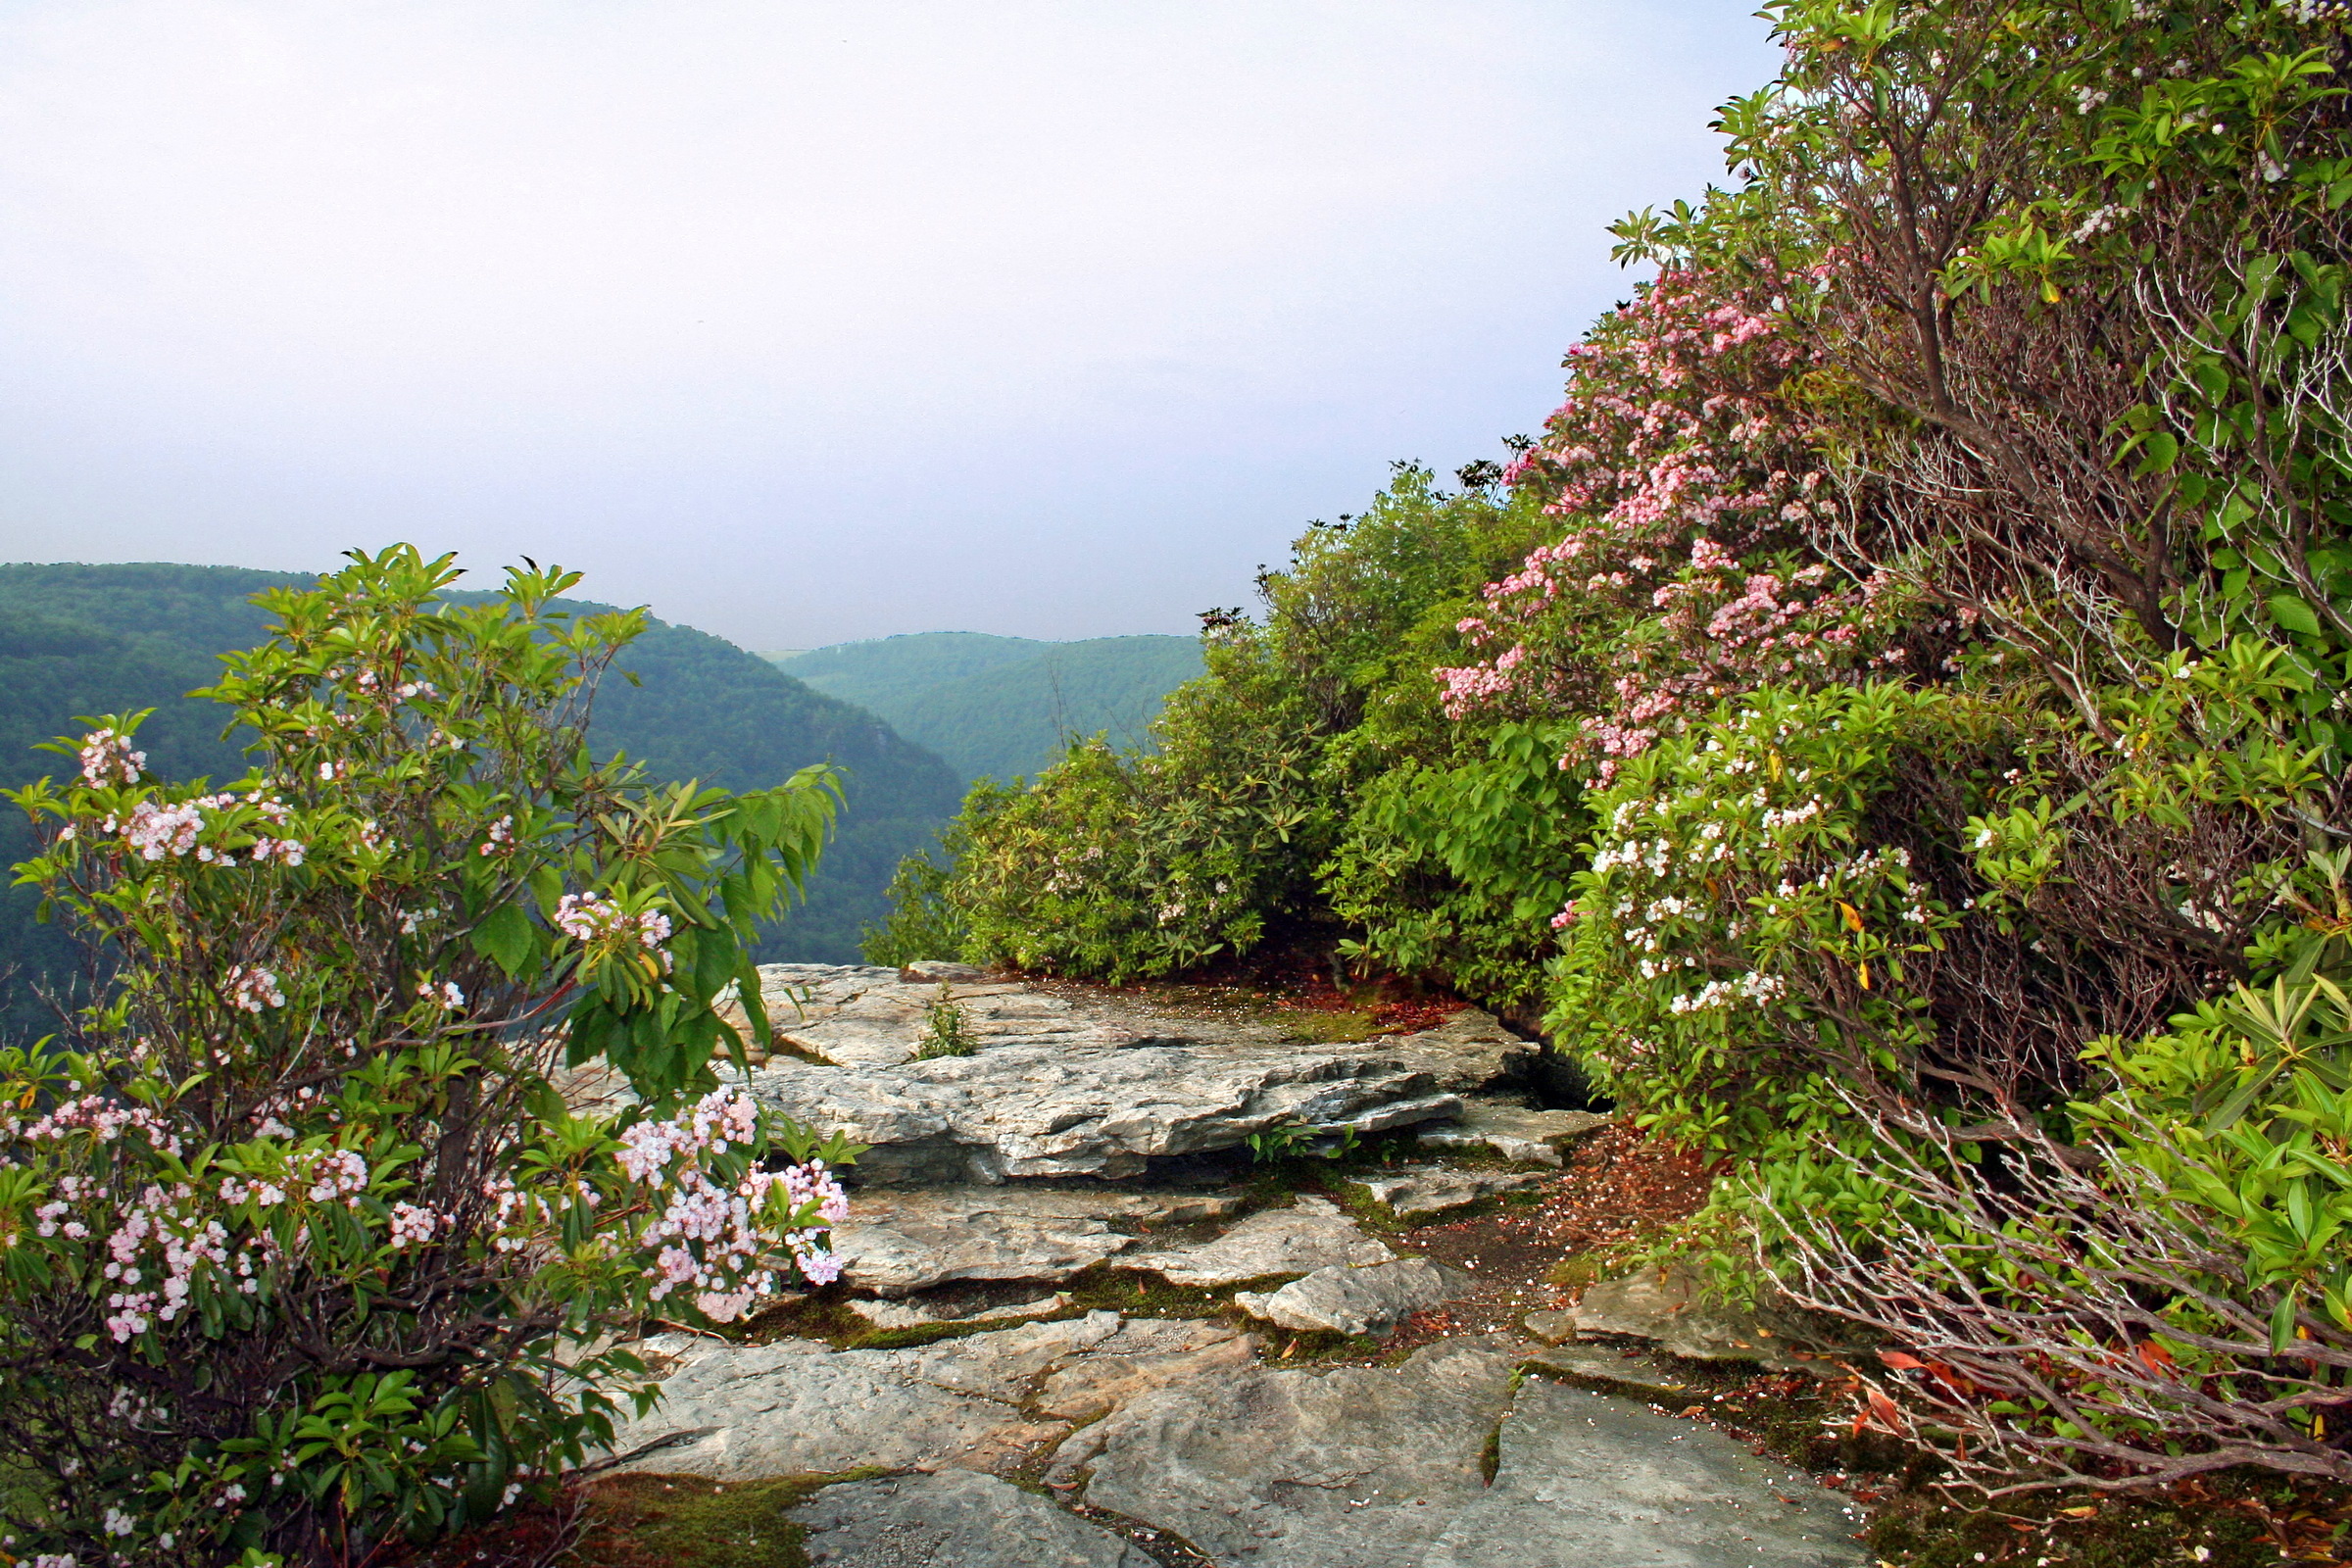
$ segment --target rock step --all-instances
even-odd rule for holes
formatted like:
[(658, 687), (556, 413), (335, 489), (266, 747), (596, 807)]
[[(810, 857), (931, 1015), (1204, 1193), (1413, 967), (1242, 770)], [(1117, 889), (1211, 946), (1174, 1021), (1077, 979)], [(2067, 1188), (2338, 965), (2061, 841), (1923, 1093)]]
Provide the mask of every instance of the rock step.
[(1322, 1267), (1269, 1293), (1236, 1292), (1233, 1302), (1250, 1315), (1289, 1329), (1385, 1338), (1409, 1315), (1439, 1305), (1467, 1283), (1424, 1257), (1411, 1257), (1352, 1266), (1341, 1265)]
[(1398, 1218), (1417, 1218), (1462, 1207), (1498, 1194), (1528, 1190), (1548, 1179), (1547, 1173), (1481, 1170), (1455, 1170), (1436, 1165), (1409, 1169), (1393, 1175), (1371, 1177), (1356, 1183)]
[(668, 1384), (656, 1410), (621, 1427), (617, 1446), (627, 1468), (734, 1479), (880, 1467), (904, 1474), (827, 1487), (801, 1510), (814, 1563), (986, 1568), (1012, 1562), (1141, 1568), (1133, 1544), (996, 1477), (1039, 1475), (1055, 1494), (1183, 1540), (1228, 1568), (1546, 1568), (1565, 1563), (1678, 1568), (1855, 1568), (1864, 1562), (1844, 1500), (1713, 1430), (1545, 1379), (1544, 1373), (1582, 1375), (1500, 1336), (1440, 1341), (1392, 1367), (1278, 1368), (1257, 1361), (1255, 1340), (1217, 1323), (1137, 1319), (1102, 1310), (903, 1350), (834, 1350), (803, 1341), (752, 1348), (677, 1334), (642, 1347)]
[[(1127, 1178), (1144, 1173), (1152, 1160), (1238, 1148), (1252, 1134), (1288, 1125), (1368, 1134), (1453, 1121), (1476, 1147), (1525, 1150), (1527, 1157), (1557, 1164), (1563, 1114), (1464, 1098), (1509, 1079), (1534, 1051), (1478, 1009), (1463, 1009), (1428, 1031), (1353, 1044), (1314, 1046), (1289, 1038), (1278, 1020), (1197, 1015), (1125, 993), (1050, 994), (1020, 981), (905, 980), (900, 971), (870, 967), (786, 964), (761, 967), (762, 995), (781, 1052), (751, 1071), (748, 1087), (765, 1104), (822, 1132), (840, 1131), (870, 1147), (852, 1174), (862, 1185), (983, 1182), (1045, 1177)], [(963, 1014), (974, 1054), (917, 1059), (942, 983)]]
[(1563, 1314), (1547, 1314), (1542, 1327), (1531, 1321), (1529, 1328), (1546, 1339), (1625, 1338), (1650, 1342), (1669, 1354), (1692, 1360), (1753, 1362), (1781, 1370), (1805, 1370), (1820, 1360), (1852, 1348), (1838, 1342), (1838, 1327), (1830, 1320), (1797, 1312), (1768, 1300), (1753, 1308), (1709, 1299), (1704, 1279), (1689, 1267), (1679, 1265), (1645, 1270), (1590, 1286), (1575, 1306)]
[(795, 1511), (795, 1520), (809, 1532), (804, 1546), (812, 1568), (888, 1568), (892, 1565), (935, 1565), (939, 1568), (1157, 1568), (1155, 1559), (1122, 1538), (1076, 1517), (1044, 1498), (993, 1477), (965, 1470), (902, 1475), (831, 1486)]

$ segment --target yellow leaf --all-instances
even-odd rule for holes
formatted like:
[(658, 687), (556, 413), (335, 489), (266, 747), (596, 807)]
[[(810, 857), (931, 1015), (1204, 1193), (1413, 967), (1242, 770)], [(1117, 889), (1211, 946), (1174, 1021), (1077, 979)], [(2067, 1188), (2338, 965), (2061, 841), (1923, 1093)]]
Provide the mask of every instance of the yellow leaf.
[(1861, 988), (1867, 990), (1871, 988), (1869, 964), (1865, 961), (1859, 965), (1859, 977)]
[(1857, 933), (1863, 931), (1863, 920), (1854, 906), (1843, 901), (1838, 901), (1838, 907), (1842, 911), (1847, 927)]

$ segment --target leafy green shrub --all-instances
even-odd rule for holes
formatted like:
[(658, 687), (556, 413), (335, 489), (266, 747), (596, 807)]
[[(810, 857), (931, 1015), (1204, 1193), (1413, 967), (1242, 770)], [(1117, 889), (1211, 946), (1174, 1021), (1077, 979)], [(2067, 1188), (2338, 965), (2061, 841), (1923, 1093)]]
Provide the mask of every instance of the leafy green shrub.
[[(400, 546), (264, 604), (277, 621), (268, 644), (232, 658), (212, 696), (253, 736), (253, 772), (228, 786), (150, 780), (131, 717), (105, 718), (78, 744), (79, 776), (17, 791), (43, 848), (19, 873), (111, 957), (100, 1002), (46, 1047), (1, 1053), (0, 1452), (41, 1478), (37, 1502), (12, 1505), (13, 1550), (123, 1563), (364, 1560), (390, 1539), (479, 1520), (610, 1439), (616, 1400), (644, 1386), (644, 1367), (616, 1346), (650, 1313), (725, 1321), (782, 1279), (834, 1275), (823, 1235), (845, 1208), (827, 1166), (856, 1152), (769, 1119), (711, 1072), (713, 1053), (742, 1051), (712, 1007), (732, 982), (762, 1030), (747, 945), (814, 860), (833, 808), (825, 769), (757, 793), (649, 786), (623, 761), (594, 762), (581, 744), (590, 685), (638, 626), (634, 613), (575, 619), (548, 606), (576, 574), (518, 569), (493, 604), (434, 605), (455, 570)], [(602, 1062), (625, 1078), (637, 1102), (615, 1114), (567, 1104), (568, 1068)]]
[(1553, 917), (1566, 901), (1570, 876), (1584, 859), (1578, 849), (1584, 791), (1558, 764), (1560, 742), (1542, 728), (1510, 722), (1488, 735), (1485, 756), (1447, 767), (1406, 759), (1367, 783), (1348, 820), (1344, 838), (1320, 876), (1333, 913), (1363, 934), (1342, 942), (1340, 952), (1359, 962), (1409, 974), (1443, 976), (1454, 987), (1494, 1004), (1531, 1010), (1542, 990)]
[(2102, 1041), (2090, 1051), (2107, 1083), (2055, 1121), (2009, 1114), (2004, 1125), (1962, 1131), (1926, 1122), (1877, 1123), (1869, 1175), (1883, 1193), (1869, 1247), (1812, 1207), (1814, 1194), (1788, 1169), (1769, 1170), (1767, 1203), (1793, 1254), (1791, 1281), (1797, 1298), (1856, 1320), (1891, 1341), (1875, 1411), (1983, 1485), (2168, 1481), (2247, 1464), (2352, 1482), (2352, 1458), (2340, 1445), (2352, 1368), (2352, 1264), (2344, 1241), (2352, 1206), (2346, 1152), (2352, 1137), (2352, 1007), (2338, 984), (2310, 970), (2321, 944), (2308, 942), (2304, 961), (2272, 982), (2202, 1003), (2170, 1033), (2135, 1042)]
[[(1450, 761), (1455, 743), (1428, 668), (1459, 637), (1454, 628), (1478, 584), (1524, 553), (1536, 523), (1532, 500), (1499, 497), (1487, 484), (1446, 494), (1427, 470), (1403, 465), (1364, 516), (1312, 526), (1297, 541), (1289, 569), (1263, 576), (1264, 622), (1214, 615), (1203, 643), (1207, 673), (1170, 697), (1147, 749), (1118, 750), (1100, 740), (1073, 747), (1056, 765), (1025, 785), (977, 784), (943, 843), (953, 865), (904, 864), (892, 921), (868, 938), (874, 961), (948, 956), (1121, 980), (1190, 969), (1219, 956), (1248, 954), (1270, 937), (1333, 941), (1340, 935), (1323, 883), (1360, 791), (1402, 756)], [(1370, 851), (1348, 861), (1352, 901), (1369, 902), (1383, 877)], [(1412, 893), (1426, 904), (1463, 893), (1442, 870), (1413, 878)]]
[(923, 1035), (914, 1055), (915, 1060), (970, 1056), (977, 1052), (978, 1047), (971, 1030), (966, 1012), (954, 999), (952, 985), (943, 982), (935, 999), (925, 1004), (925, 1021)]
[[(861, 955), (867, 963), (895, 968), (925, 959), (955, 960), (963, 951), (968, 928), (948, 895), (950, 872), (959, 835), (957, 824), (952, 824), (943, 835), (941, 851), (926, 849), (905, 857), (898, 864), (887, 888), (888, 913), (882, 922), (865, 926), (860, 935)], [(942, 852), (950, 864), (944, 865), (933, 855)]]

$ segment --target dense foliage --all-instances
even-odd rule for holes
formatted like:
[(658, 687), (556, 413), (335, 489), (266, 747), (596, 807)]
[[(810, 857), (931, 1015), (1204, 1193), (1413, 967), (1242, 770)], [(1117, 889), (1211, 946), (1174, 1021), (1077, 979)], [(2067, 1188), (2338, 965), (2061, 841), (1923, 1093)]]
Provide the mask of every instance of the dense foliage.
[[(663, 781), (690, 779), (740, 789), (773, 786), (813, 761), (833, 761), (844, 767), (846, 804), (828, 854), (810, 876), (807, 897), (762, 936), (762, 959), (853, 961), (859, 928), (884, 912), (883, 890), (900, 858), (930, 840), (955, 806), (958, 782), (941, 762), (854, 706), (816, 694), (719, 638), (649, 618), (620, 667), (636, 679), (608, 681), (594, 720), (593, 745), (626, 752)], [(216, 678), (219, 655), (261, 642), (270, 618), (251, 599), (266, 588), (308, 584), (309, 577), (223, 567), (0, 564), (0, 782), (19, 785), (55, 768), (34, 747), (88, 713), (152, 710), (140, 742), (165, 776), (233, 778), (246, 765), (216, 706), (184, 696)], [(34, 895), (21, 889), (0, 891), (0, 966), (17, 974), (0, 1004), (0, 1024), (23, 1034), (52, 1027), (55, 1016), (31, 989), (72, 972), (74, 950), (63, 930), (33, 921)], [(0, 857), (12, 863), (31, 851), (21, 816), (0, 821)], [(574, 613), (605, 609), (571, 603)]]
[(2352, 331), (2344, 302), (2352, 15), (2322, 0), (1779, 0), (1782, 78), (1723, 112), (1735, 185), (1618, 225), (1619, 255), (1656, 271), (1568, 354), (1568, 399), (1501, 475), (1475, 464), (1451, 496), (1412, 469), (1359, 521), (1309, 530), (1255, 619), (1212, 616), (1207, 675), (1172, 698), (1152, 751), (1086, 751), (1023, 788), (976, 791), (951, 836), (954, 863), (910, 865), (883, 943), (1112, 977), (1166, 972), (1264, 943), (1305, 943), (1547, 1017), (1548, 1034), (1643, 1124), (1725, 1155), (1728, 1174), (1694, 1234), (1753, 1253), (1800, 1300), (1851, 1319), (1888, 1345), (1864, 1408), (1994, 1488), (2070, 1478), (2122, 1487), (2247, 1462), (2352, 1481), (2352, 1028), (2345, 775), (2352, 744)]
[(1202, 672), (1200, 650), (1191, 637), (1138, 635), (1054, 643), (964, 632), (907, 634), (772, 658), (779, 666), (820, 692), (877, 712), (907, 738), (941, 756), (967, 782), (990, 776), (1003, 782), (1043, 771), (1073, 739), (1103, 735), (1118, 746), (1140, 743), (1170, 691)]
[[(0, 1050), (0, 1436), (13, 1561), (162, 1564), (370, 1561), (393, 1532), (423, 1536), (497, 1512), (533, 1481), (597, 1449), (646, 1369), (613, 1341), (651, 1312), (725, 1322), (780, 1278), (831, 1278), (825, 1232), (844, 1207), (825, 1163), (855, 1152), (770, 1121), (710, 1070), (714, 1054), (742, 1052), (718, 1011), (734, 987), (760, 1027), (748, 944), (816, 859), (836, 799), (821, 765), (763, 792), (663, 784), (586, 749), (588, 696), (644, 617), (567, 614), (556, 598), (573, 574), (515, 570), (503, 593), (464, 607), (440, 600), (456, 572), (400, 546), (305, 588), (266, 593), (270, 640), (232, 658), (208, 697), (252, 739), (252, 770), (224, 785), (155, 778), (133, 713), (59, 743), (76, 768), (15, 793), (41, 850), (19, 874), (110, 961), (92, 980), (97, 999), (45, 1048)], [(587, 1063), (621, 1074), (634, 1095), (617, 1112), (577, 1099)], [(770, 1140), (796, 1163), (768, 1168)]]

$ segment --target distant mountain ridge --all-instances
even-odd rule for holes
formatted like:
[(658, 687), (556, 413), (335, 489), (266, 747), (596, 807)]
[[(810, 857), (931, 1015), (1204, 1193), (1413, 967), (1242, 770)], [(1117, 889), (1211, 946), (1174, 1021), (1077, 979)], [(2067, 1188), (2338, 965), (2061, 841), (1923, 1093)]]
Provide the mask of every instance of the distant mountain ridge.
[(1140, 743), (1170, 692), (1202, 671), (1197, 638), (1142, 635), (1054, 642), (965, 632), (933, 632), (843, 644), (803, 653), (767, 655), (777, 666), (820, 691), (884, 715), (901, 733), (943, 758), (967, 780), (1034, 775), (1050, 763), (1069, 739), (1106, 731), (1114, 743)]
[[(597, 695), (590, 743), (598, 752), (624, 751), (658, 776), (747, 788), (776, 783), (808, 762), (833, 760), (848, 770), (847, 808), (802, 905), (763, 943), (762, 958), (857, 962), (859, 929), (885, 913), (884, 890), (899, 858), (926, 845), (958, 804), (962, 781), (947, 764), (860, 706), (814, 690), (756, 656), (703, 631), (654, 620), (615, 666), (637, 674), (640, 684), (609, 678)], [(218, 678), (218, 654), (261, 642), (270, 618), (248, 600), (265, 587), (307, 584), (307, 574), (157, 564), (113, 565), (0, 564), (0, 784), (17, 785), (73, 762), (30, 747), (75, 728), (76, 715), (156, 708), (140, 738), (158, 776), (232, 778), (246, 770), (240, 750), (220, 736), (226, 710), (183, 695)], [(0, 968), (21, 971), (0, 1001), (0, 1016), (30, 1022), (19, 1002), (26, 976), (60, 973), (72, 951), (59, 928), (34, 924), (28, 890), (0, 890)], [(0, 811), (0, 866), (24, 858), (32, 845), (21, 812)], [(574, 612), (611, 609), (600, 604), (565, 602)]]

